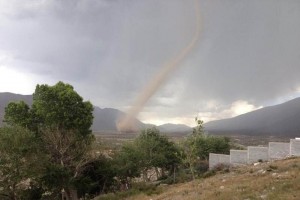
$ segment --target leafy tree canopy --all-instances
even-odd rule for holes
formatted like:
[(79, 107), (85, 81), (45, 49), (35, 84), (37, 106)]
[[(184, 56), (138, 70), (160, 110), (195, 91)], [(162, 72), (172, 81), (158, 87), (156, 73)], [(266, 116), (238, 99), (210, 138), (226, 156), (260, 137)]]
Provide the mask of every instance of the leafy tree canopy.
[[(163, 172), (165, 170), (173, 171), (172, 170), (175, 166), (180, 163), (179, 155), (179, 151), (177, 147), (173, 142), (169, 141), (167, 137), (160, 134), (159, 129), (154, 128), (143, 130), (139, 136), (131, 143), (125, 144), (122, 148), (120, 152), (116, 156), (116, 160), (118, 161), (119, 177), (125, 178), (128, 177), (137, 177), (143, 174), (144, 181), (149, 181), (147, 177), (147, 171), (150, 169), (156, 169), (157, 175), (159, 177), (164, 175)], [(158, 167), (162, 170), (162, 173), (158, 173)]]
[[(77, 93), (71, 85), (59, 82), (53, 86), (46, 85), (37, 85), (33, 97), (33, 102), (31, 108), (23, 102), (14, 102), (9, 104), (5, 110), (5, 122), (12, 127), (15, 125), (26, 127), (30, 130), (35, 133), (35, 139), (40, 143), (39, 152), (43, 152), (47, 165), (44, 169), (41, 179), (44, 185), (58, 198), (60, 190), (64, 189), (69, 196), (70, 191), (74, 189), (74, 180), (80, 177), (84, 168), (92, 159), (90, 153), (91, 149), (91, 145), (94, 139), (90, 129), (93, 119), (93, 105), (89, 102), (84, 102), (82, 97)], [(10, 155), (14, 155), (13, 151)], [(16, 154), (21, 153), (16, 151)]]
[(39, 148), (39, 144), (36, 139), (33, 133), (28, 130), (21, 127), (4, 127), (0, 129), (0, 170), (1, 176), (0, 183), (0, 187), (3, 190), (0, 190), (0, 199), (20, 199), (20, 197), (24, 197), (26, 192), (29, 187), (32, 189), (36, 186), (37, 181), (39, 181), (39, 175), (42, 170), (43, 159), (40, 155)]
[(208, 135), (205, 134), (204, 131), (203, 121), (199, 120), (196, 118), (195, 120), (197, 124), (197, 126), (193, 129), (193, 133), (186, 138), (183, 142), (182, 147), (182, 157), (183, 163), (185, 163), (189, 168), (193, 178), (194, 180), (197, 164), (202, 160), (207, 161), (209, 157), (209, 153), (219, 153), (228, 154), (230, 150), (231, 145), (230, 144), (230, 139), (226, 137), (220, 137)]
[(4, 122), (9, 123), (7, 124), (12, 125), (16, 124), (23, 127), (27, 127), (30, 126), (31, 121), (30, 110), (29, 106), (23, 101), (17, 102), (19, 103), (13, 102), (9, 103), (5, 109), (5, 114), (4, 118), (5, 118)]
[(72, 130), (77, 130), (81, 135), (85, 135), (91, 133), (90, 127), (91, 127), (93, 120), (93, 114), (92, 116), (93, 107), (90, 102), (84, 102), (82, 98), (74, 89), (71, 85), (60, 82), (59, 81), (56, 85), (52, 86), (45, 84), (41, 85), (37, 85), (33, 97), (33, 103), (31, 109), (23, 102), (14, 103), (14, 102), (8, 104), (5, 111), (5, 121), (9, 124), (14, 124), (28, 127), (32, 130), (36, 131), (44, 128)]

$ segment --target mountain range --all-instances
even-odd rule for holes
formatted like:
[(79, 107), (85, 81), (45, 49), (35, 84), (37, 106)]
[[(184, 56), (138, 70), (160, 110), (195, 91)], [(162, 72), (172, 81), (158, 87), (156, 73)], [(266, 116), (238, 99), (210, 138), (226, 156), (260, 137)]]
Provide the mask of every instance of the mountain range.
[(259, 135), (278, 135), (295, 136), (300, 135), (300, 98), (295, 98), (295, 99), (288, 101), (284, 103), (272, 106), (266, 107), (247, 113), (237, 116), (232, 118), (214, 121), (209, 122), (204, 124), (205, 129), (207, 132), (217, 134), (217, 133), (226, 134), (236, 134)]
[[(112, 108), (100, 108), (95, 106), (93, 111), (94, 119), (92, 129), (95, 132), (116, 132), (117, 130), (116, 123), (118, 119), (126, 115), (125, 113), (119, 110)], [(2, 123), (4, 115), (5, 108), (9, 102), (16, 101), (23, 101), (30, 105), (32, 104), (32, 95), (23, 95), (11, 93), (0, 93), (0, 126), (4, 124)], [(156, 126), (161, 132), (191, 132), (192, 128), (188, 126), (181, 124), (165, 124), (160, 126)], [(149, 128), (155, 126), (155, 125), (150, 124), (146, 124), (142, 122), (135, 118), (135, 123), (139, 129)]]
[[(247, 113), (231, 118), (213, 121), (204, 124), (205, 130), (206, 131), (211, 134), (234, 134), (257, 135), (275, 135), (300, 136), (300, 98), (296, 98), (294, 99), (277, 105), (266, 107)], [(112, 108), (100, 108), (95, 105), (93, 114), (94, 118), (92, 129), (95, 132), (117, 132), (116, 124), (117, 120), (125, 115), (125, 113), (119, 110)], [(1, 127), (6, 105), (12, 101), (24, 101), (31, 106), (32, 102), (32, 95), (22, 95), (10, 93), (0, 93), (0, 125)], [(192, 128), (182, 124), (164, 124), (156, 127), (162, 132), (191, 132)], [(156, 126), (151, 124), (146, 124), (135, 118), (137, 126), (141, 129)]]

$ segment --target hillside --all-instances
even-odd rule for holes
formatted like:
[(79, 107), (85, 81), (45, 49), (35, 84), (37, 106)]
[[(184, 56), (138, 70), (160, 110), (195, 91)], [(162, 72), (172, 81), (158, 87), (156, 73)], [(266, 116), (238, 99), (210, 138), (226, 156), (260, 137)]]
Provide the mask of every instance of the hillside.
[[(149, 196), (145, 194), (140, 194), (128, 197), (127, 199), (134, 200), (191, 200), (198, 199), (221, 200), (253, 200), (257, 199), (282, 200), (300, 200), (300, 158), (291, 158), (289, 159), (263, 163), (255, 166), (253, 165), (250, 166), (233, 168), (228, 171), (226, 170), (221, 171), (211, 177), (180, 184), (159, 186), (157, 190), (160, 193)], [(94, 200), (118, 199), (111, 196), (108, 199), (104, 196), (100, 196)]]
[(300, 134), (300, 98), (297, 98), (290, 101), (278, 105), (267, 107), (254, 111), (232, 118), (220, 120), (210, 122), (203, 124), (206, 130), (211, 133), (227, 133), (240, 134), (263, 135), (286, 135), (295, 136)]

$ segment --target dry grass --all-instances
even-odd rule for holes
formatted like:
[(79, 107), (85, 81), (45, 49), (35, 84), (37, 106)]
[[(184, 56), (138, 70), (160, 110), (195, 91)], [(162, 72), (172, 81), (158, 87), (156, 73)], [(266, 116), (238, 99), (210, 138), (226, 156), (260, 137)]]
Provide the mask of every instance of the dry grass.
[(287, 200), (300, 200), (300, 158), (292, 158), (284, 160), (265, 163), (263, 163), (256, 166), (247, 166), (235, 168), (227, 173), (220, 172), (215, 176), (205, 179), (201, 179), (186, 183), (168, 186), (159, 186), (164, 188), (162, 194), (149, 196), (142, 194), (128, 198), (128, 200), (184, 200), (207, 199), (211, 200), (215, 199), (228, 200), (248, 200), (257, 199), (280, 200), (278, 199)]

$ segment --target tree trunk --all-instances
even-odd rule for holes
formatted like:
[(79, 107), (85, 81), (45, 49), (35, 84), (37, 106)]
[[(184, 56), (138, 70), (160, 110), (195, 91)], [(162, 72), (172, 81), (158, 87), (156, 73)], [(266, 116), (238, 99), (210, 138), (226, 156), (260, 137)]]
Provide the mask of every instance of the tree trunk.
[(174, 185), (176, 181), (176, 168), (177, 167), (173, 166), (173, 181)]
[(191, 165), (190, 168), (190, 169), (192, 176), (193, 180), (195, 180), (194, 169)]
[(148, 175), (147, 170), (143, 170), (143, 178), (144, 182), (148, 182)]
[(155, 168), (156, 176), (156, 180), (158, 180), (161, 175), (159, 172), (158, 168), (156, 166)]
[(66, 189), (62, 192), (62, 200), (79, 200), (77, 194), (77, 190), (69, 189), (70, 188)]
[(12, 186), (11, 199), (13, 200), (17, 200), (17, 197), (15, 189), (16, 188), (16, 184), (14, 183)]

